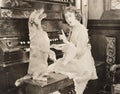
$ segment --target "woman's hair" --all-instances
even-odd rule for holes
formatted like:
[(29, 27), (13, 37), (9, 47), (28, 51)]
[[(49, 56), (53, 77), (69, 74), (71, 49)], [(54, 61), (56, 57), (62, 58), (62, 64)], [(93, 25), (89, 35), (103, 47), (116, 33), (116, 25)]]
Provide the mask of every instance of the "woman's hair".
[(64, 10), (64, 14), (67, 12), (75, 13), (75, 16), (77, 20), (81, 22), (82, 17), (80, 9), (75, 9), (77, 8), (73, 6), (68, 6), (70, 7), (66, 7)]

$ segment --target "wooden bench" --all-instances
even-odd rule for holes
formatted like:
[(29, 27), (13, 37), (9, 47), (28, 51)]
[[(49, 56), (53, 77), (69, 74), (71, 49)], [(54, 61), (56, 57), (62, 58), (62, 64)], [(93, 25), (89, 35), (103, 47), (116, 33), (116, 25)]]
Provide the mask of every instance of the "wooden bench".
[[(62, 93), (63, 94), (68, 94), (68, 92), (71, 92), (72, 89), (72, 92), (74, 91), (74, 84), (73, 80), (68, 78), (67, 76), (60, 74), (55, 73), (51, 73), (49, 79), (48, 77), (48, 81), (47, 82), (35, 81), (31, 79), (27, 80), (25, 80), (23, 85), (21, 85), (19, 89), (21, 89), (23, 90), (19, 90), (23, 92), (18, 94), (48, 94), (53, 92), (56, 91), (60, 90)], [(96, 94), (96, 92), (98, 92), (102, 86), (103, 81), (104, 83), (104, 77), (102, 76), (106, 74), (103, 74), (105, 70), (104, 71), (105, 67), (105, 62), (97, 61), (96, 62), (96, 67), (99, 79), (94, 81), (93, 79), (93, 81), (89, 81), (89, 82), (85, 91), (84, 94)], [(75, 94), (75, 93), (69, 93), (71, 94)], [(94, 89), (96, 88), (97, 90)]]
[(56, 91), (60, 90), (71, 85), (73, 85), (73, 80), (68, 78), (67, 76), (61, 74), (51, 73), (49, 79), (48, 77), (48, 81), (46, 82), (37, 81), (29, 79), (30, 80), (25, 80), (24, 83), (24, 88), (25, 94), (48, 94), (53, 92)]

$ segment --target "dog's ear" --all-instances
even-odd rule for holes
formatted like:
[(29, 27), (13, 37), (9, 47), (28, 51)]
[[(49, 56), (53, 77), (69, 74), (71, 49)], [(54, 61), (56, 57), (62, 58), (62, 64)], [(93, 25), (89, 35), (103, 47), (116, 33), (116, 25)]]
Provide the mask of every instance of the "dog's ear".
[(39, 13), (39, 19), (41, 20), (45, 18), (46, 18), (47, 14), (45, 12), (44, 14), (44, 9), (42, 8), (36, 11)]

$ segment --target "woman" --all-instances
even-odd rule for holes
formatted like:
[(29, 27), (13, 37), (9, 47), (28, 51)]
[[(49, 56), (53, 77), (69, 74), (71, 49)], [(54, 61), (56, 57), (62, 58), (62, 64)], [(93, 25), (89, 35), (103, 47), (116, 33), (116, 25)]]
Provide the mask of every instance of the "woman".
[(91, 54), (91, 46), (89, 42), (88, 34), (87, 30), (88, 31), (80, 22), (81, 22), (81, 16), (79, 11), (74, 7), (70, 6), (70, 7), (65, 8), (64, 13), (65, 19), (69, 26), (70, 26), (71, 30), (71, 34), (69, 36), (69, 40), (67, 40), (64, 34), (64, 32), (60, 37), (62, 40), (63, 38), (64, 45), (61, 46), (57, 45), (53, 45), (52, 47), (54, 48), (64, 50), (62, 51), (66, 54), (62, 57), (64, 58), (59, 59), (53, 64), (50, 66), (49, 67), (49, 71), (53, 71), (64, 74), (73, 79), (75, 86), (75, 88), (76, 94), (83, 94), (84, 91), (89, 80), (93, 79), (97, 79), (96, 71), (93, 58)]

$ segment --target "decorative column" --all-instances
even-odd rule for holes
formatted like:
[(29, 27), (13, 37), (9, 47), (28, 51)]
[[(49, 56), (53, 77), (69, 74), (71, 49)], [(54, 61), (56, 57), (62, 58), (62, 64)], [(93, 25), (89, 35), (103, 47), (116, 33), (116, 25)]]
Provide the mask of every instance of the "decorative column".
[(88, 17), (88, 0), (81, 0), (82, 2), (81, 6), (82, 4), (82, 21), (83, 25), (87, 27)]
[(81, 0), (75, 0), (75, 5), (77, 9), (81, 9)]
[(75, 0), (75, 4), (76, 8), (81, 10), (82, 16), (82, 21), (83, 25), (87, 27), (88, 17), (88, 0)]
[(3, 1), (4, 0), (0, 0), (0, 7), (3, 7), (4, 6)]

